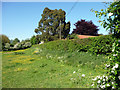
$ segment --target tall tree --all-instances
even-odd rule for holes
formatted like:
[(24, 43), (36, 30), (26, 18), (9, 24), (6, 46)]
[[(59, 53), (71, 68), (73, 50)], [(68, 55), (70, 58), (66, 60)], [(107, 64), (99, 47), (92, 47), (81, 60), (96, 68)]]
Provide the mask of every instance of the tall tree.
[(10, 42), (9, 38), (5, 35), (0, 35), (0, 42), (5, 43), (10, 43)]
[(32, 36), (30, 40), (30, 41), (32, 45), (37, 44), (39, 43), (39, 39), (38, 41), (37, 36)]
[(15, 38), (12, 42), (11, 44), (14, 45), (19, 42), (21, 41), (17, 38)]
[(63, 9), (56, 10), (58, 9), (52, 10), (50, 10), (50, 9), (46, 7), (44, 10), (42, 15), (41, 15), (42, 17), (40, 21), (39, 22), (38, 28), (35, 29), (35, 33), (39, 34), (39, 36), (40, 34), (43, 40), (47, 40), (49, 41), (55, 39), (53, 38), (58, 38), (60, 37), (59, 35), (61, 32), (61, 36), (62, 38), (66, 38), (69, 33), (70, 29), (70, 22), (67, 22), (66, 24), (65, 19), (65, 13), (66, 15), (65, 11), (61, 10)]
[(4, 49), (5, 45), (5, 43), (10, 43), (10, 42), (9, 38), (5, 35), (0, 35), (0, 51)]
[(72, 30), (74, 31), (72, 33), (84, 35), (98, 35), (98, 30), (100, 30), (96, 28), (99, 28), (95, 25), (94, 25), (92, 21), (86, 21), (82, 19), (80, 20), (82, 21), (78, 21), (74, 24), (76, 27), (77, 28)]

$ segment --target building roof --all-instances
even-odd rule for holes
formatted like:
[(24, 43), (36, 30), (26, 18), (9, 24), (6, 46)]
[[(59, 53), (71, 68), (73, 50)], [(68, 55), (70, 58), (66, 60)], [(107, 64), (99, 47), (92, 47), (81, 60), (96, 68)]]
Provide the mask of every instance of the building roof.
[(78, 35), (77, 34), (78, 38), (82, 39), (92, 37), (96, 37), (98, 36), (94, 36), (86, 35)]

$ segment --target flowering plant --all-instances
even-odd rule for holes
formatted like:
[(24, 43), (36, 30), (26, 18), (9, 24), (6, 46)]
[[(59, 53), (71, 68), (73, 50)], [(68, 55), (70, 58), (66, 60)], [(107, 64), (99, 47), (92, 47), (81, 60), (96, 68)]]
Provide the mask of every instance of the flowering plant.
[(92, 85), (93, 87), (93, 85), (97, 85), (98, 88), (106, 89), (105, 88), (109, 89), (113, 88), (111, 89), (119, 88), (120, 86), (120, 48), (118, 47), (119, 43), (120, 42), (115, 42), (113, 45), (112, 53), (111, 57), (107, 57), (109, 58), (109, 64), (106, 64), (106, 68), (108, 69), (108, 73), (107, 71), (106, 76), (105, 75), (101, 76), (98, 76), (93, 79), (94, 81)]
[[(109, 59), (109, 64), (106, 64), (106, 68), (108, 69), (108, 73), (107, 71), (106, 76), (105, 75), (101, 76), (98, 76), (93, 79), (94, 81), (92, 85), (92, 86), (97, 85), (98, 88), (105, 89), (116, 89), (120, 88), (120, 40), (118, 40), (114, 42), (112, 48), (112, 53), (110, 57), (108, 57)], [(107, 31), (109, 29), (111, 33), (115, 34), (114, 35), (113, 39), (114, 37), (119, 38), (120, 38), (120, 1), (117, 2), (114, 2), (110, 4), (108, 8), (107, 8), (104, 12), (102, 8), (101, 11), (101, 12), (96, 11), (92, 10), (93, 11), (96, 13), (96, 16), (99, 16), (100, 19), (103, 15), (104, 16), (104, 20), (102, 21), (98, 21), (102, 23), (101, 25), (103, 25), (104, 29), (105, 27)]]

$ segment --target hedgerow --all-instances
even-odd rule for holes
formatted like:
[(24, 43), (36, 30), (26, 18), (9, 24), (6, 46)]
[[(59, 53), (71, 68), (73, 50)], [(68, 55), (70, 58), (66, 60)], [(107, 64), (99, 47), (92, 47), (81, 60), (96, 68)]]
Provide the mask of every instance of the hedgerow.
[(112, 38), (112, 35), (103, 35), (105, 36), (101, 36), (89, 38), (82, 39), (68, 40), (59, 40), (46, 43), (42, 45), (39, 46), (44, 49), (55, 50), (60, 50), (72, 52), (75, 51), (81, 52), (80, 51), (90, 52), (94, 54), (106, 54), (106, 55), (112, 52), (112, 43), (113, 43), (115, 39)]

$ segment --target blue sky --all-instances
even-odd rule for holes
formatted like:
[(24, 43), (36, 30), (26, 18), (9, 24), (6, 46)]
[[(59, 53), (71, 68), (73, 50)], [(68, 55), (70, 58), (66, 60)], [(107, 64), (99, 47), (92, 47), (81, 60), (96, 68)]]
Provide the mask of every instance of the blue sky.
[[(53, 10), (54, 9), (63, 9), (66, 13), (66, 14), (70, 11), (71, 7), (76, 3), (74, 2), (2, 2), (2, 34), (3, 34), (7, 35), (10, 39), (19, 38), (17, 39), (23, 40), (29, 38), (34, 35), (37, 35), (34, 33), (34, 29), (38, 27), (38, 23), (41, 18), (42, 18), (41, 15), (45, 7), (47, 7)], [(74, 24), (79, 20), (83, 19), (88, 20), (86, 21), (92, 20), (95, 25), (99, 26), (99, 33), (105, 34), (109, 33), (104, 29), (103, 29), (97, 21), (99, 20), (95, 15), (94, 13), (89, 10), (92, 9), (92, 8), (96, 10), (100, 11), (100, 9), (105, 9), (105, 7), (103, 3), (99, 2), (78, 2), (74, 8), (72, 10), (66, 17), (66, 22), (69, 21), (71, 22), (71, 33), (74, 27), (75, 28)]]

